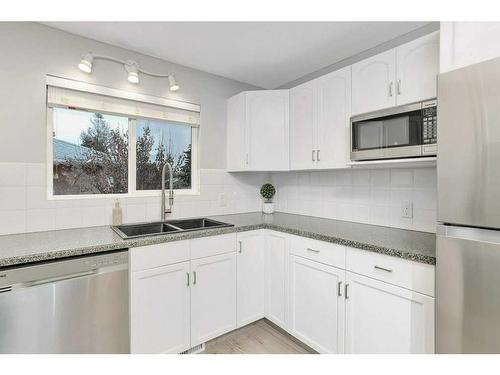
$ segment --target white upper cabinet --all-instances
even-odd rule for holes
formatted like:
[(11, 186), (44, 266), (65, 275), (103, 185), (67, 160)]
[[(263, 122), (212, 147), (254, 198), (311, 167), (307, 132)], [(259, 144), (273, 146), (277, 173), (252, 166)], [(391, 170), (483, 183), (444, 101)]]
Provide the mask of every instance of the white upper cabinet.
[(227, 104), (227, 170), (242, 170), (247, 169), (247, 153), (245, 121), (245, 93), (241, 93), (228, 99)]
[(265, 303), (265, 264), (264, 260), (266, 243), (264, 234), (259, 231), (238, 234), (237, 267), (237, 326), (241, 327), (264, 317)]
[(396, 78), (396, 50), (393, 49), (364, 60), (352, 65), (352, 113), (356, 114), (368, 112), (397, 105), (396, 104), (395, 84)]
[(290, 161), (291, 169), (311, 169), (315, 167), (316, 137), (315, 138), (316, 118), (316, 103), (315, 98), (317, 94), (314, 81), (295, 87), (290, 90)]
[(440, 22), (440, 72), (442, 73), (484, 61), (495, 58), (500, 57), (500, 22)]
[(351, 99), (350, 66), (331, 73), (296, 87), (290, 90), (291, 117), (290, 122), (290, 159), (291, 169), (297, 170), (304, 169), (317, 169), (346, 168), (349, 139), (348, 135)]
[(384, 353), (399, 354), (434, 354), (434, 298), (403, 288), (346, 271), (346, 292), (345, 313), (346, 317), (345, 352), (351, 354), (380, 354)]
[(439, 32), (435, 32), (403, 45), (396, 49), (396, 57), (397, 79), (396, 84), (397, 104), (401, 105), (437, 97), (437, 76), (439, 73)]
[(348, 160), (349, 142), (349, 121), (351, 114), (351, 67), (347, 67), (342, 69), (328, 74), (316, 80), (317, 96), (316, 148), (317, 148), (316, 158), (317, 162), (316, 164), (317, 168), (345, 168)]
[(439, 71), (439, 32), (434, 32), (393, 49), (361, 61), (352, 66), (352, 114), (364, 113), (394, 106), (416, 102), (437, 97), (437, 75)]
[(263, 90), (243, 92), (229, 99), (227, 105), (227, 121), (228, 125), (227, 140), (227, 166), (229, 171), (243, 171), (247, 170), (260, 171), (276, 171), (289, 169), (289, 90)]

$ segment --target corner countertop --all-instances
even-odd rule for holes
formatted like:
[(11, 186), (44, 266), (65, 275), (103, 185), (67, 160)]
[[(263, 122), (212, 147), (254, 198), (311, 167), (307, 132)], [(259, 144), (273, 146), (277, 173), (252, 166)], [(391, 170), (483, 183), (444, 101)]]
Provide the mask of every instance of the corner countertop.
[(319, 240), (343, 245), (428, 264), (435, 264), (435, 248), (436, 234), (387, 227), (292, 214), (276, 213), (269, 215), (255, 212), (249, 213), (215, 216), (211, 218), (235, 225), (233, 227), (219, 228), (123, 240), (108, 226), (104, 226), (8, 235), (0, 236), (0, 267), (5, 267), (74, 256), (78, 256), (134, 247), (209, 236), (230, 233), (262, 229), (269, 229)]

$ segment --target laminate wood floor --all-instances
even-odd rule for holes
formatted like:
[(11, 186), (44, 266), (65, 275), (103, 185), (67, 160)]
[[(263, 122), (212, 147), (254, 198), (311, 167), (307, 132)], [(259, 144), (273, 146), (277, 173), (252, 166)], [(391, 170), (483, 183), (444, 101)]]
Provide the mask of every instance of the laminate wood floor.
[(286, 333), (276, 328), (265, 320), (260, 320), (255, 322), (210, 341), (206, 343), (204, 354), (310, 354), (314, 352), (303, 344), (300, 344), (294, 339)]

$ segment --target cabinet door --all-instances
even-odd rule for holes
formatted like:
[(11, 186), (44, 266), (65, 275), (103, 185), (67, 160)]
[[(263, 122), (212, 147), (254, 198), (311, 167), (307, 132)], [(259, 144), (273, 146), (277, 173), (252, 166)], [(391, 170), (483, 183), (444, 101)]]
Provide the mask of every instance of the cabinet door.
[(191, 295), (191, 346), (195, 346), (225, 333), (236, 328), (236, 253), (230, 253), (221, 255), (198, 259), (191, 261), (192, 278)]
[(352, 65), (352, 114), (359, 114), (393, 106), (396, 104), (395, 86), (395, 75), (396, 51), (393, 49), (364, 60)]
[(189, 328), (190, 324), (190, 310), (189, 261), (175, 264), (131, 273), (130, 286), (130, 336), (132, 353), (178, 353), (190, 348)]
[(321, 353), (343, 353), (344, 317), (344, 307), (343, 286), (345, 271), (340, 269), (296, 256), (291, 256), (290, 265), (290, 303), (289, 326), (291, 333), (314, 349)]
[(288, 246), (289, 241), (287, 236), (276, 233), (269, 232), (267, 235), (267, 247), (265, 261), (265, 298), (266, 318), (282, 328), (286, 329), (287, 293), (287, 268)]
[(500, 40), (500, 22), (463, 22), (440, 22), (440, 73), (442, 73), (495, 58), (500, 57), (500, 43), (497, 42)]
[(269, 171), (278, 170), (289, 170), (289, 90), (266, 90), (264, 91), (252, 91), (246, 93), (246, 129), (248, 133), (248, 142), (249, 164), (250, 169), (255, 170)]
[(434, 353), (434, 299), (416, 292), (352, 273), (347, 272), (346, 282), (348, 286), (346, 300), (346, 336), (345, 349), (347, 353), (362, 353), (395, 354), (404, 353), (408, 354), (427, 353)]
[(228, 99), (227, 104), (227, 165), (227, 169), (231, 171), (235, 171), (246, 170), (248, 161), (247, 156), (247, 150), (245, 126), (245, 93), (241, 93)]
[(397, 104), (401, 105), (434, 98), (437, 96), (437, 76), (439, 72), (439, 32), (435, 32), (400, 46), (396, 50), (397, 60), (396, 64), (397, 74), (396, 90)]
[(350, 142), (349, 133), (349, 121), (351, 113), (351, 67), (347, 67), (324, 76), (316, 80), (317, 94), (317, 152), (316, 156), (318, 168), (345, 168), (347, 165)]
[(316, 155), (314, 154), (316, 146), (314, 129), (315, 127), (315, 115), (316, 111), (315, 100), (315, 91), (313, 83), (308, 83), (295, 87), (290, 90), (290, 168), (296, 170), (313, 168), (315, 164)]
[(237, 273), (237, 326), (240, 327), (264, 317), (264, 302), (265, 288), (264, 284), (265, 276), (264, 260), (265, 248), (265, 237), (262, 231), (238, 234)]

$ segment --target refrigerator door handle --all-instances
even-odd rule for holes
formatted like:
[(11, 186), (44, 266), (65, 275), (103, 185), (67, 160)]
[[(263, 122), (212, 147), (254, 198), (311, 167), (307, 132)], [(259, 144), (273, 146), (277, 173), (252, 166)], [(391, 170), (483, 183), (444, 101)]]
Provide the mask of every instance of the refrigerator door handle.
[(485, 229), (470, 227), (454, 226), (452, 225), (438, 224), (436, 234), (438, 236), (461, 239), (473, 241), (483, 242), (487, 242), (495, 244), (500, 244), (500, 231), (498, 230)]

